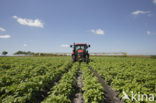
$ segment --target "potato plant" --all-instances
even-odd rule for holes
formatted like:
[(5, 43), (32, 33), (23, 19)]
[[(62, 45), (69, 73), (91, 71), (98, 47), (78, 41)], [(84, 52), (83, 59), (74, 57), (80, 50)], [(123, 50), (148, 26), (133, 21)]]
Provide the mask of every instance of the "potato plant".
[(82, 72), (83, 74), (82, 73), (83, 81), (83, 86), (82, 90), (84, 91), (83, 96), (85, 103), (104, 103), (104, 89), (100, 83), (98, 82), (98, 78), (94, 76), (93, 75), (93, 74), (89, 68), (88, 68), (86, 64), (82, 64), (81, 67)]

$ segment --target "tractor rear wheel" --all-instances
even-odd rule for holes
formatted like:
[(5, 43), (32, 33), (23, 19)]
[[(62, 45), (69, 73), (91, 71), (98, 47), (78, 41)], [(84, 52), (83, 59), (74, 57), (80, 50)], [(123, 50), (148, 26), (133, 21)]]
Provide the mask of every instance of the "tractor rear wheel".
[(76, 60), (76, 59), (75, 55), (72, 55), (72, 62), (75, 62)]
[(89, 61), (89, 55), (86, 55), (86, 62), (88, 65)]

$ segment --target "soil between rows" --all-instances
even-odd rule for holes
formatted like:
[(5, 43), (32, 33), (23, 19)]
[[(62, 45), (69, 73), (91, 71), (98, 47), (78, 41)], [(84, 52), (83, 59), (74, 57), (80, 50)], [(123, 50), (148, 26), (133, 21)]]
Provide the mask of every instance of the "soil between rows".
[(82, 91), (83, 84), (82, 83), (82, 72), (83, 71), (79, 70), (77, 80), (77, 87), (78, 85), (77, 94), (76, 92), (75, 97), (72, 101), (72, 103), (84, 103)]
[[(50, 89), (56, 85), (58, 82), (59, 84), (59, 82), (64, 74), (70, 71), (68, 70), (72, 68), (72, 66), (71, 66), (67, 68), (69, 69), (58, 77), (60, 78), (58, 78), (54, 81), (56, 82), (53, 82), (49, 83), (50, 87), (40, 91), (38, 94), (38, 96), (36, 96), (37, 100), (37, 103), (41, 103), (43, 100), (49, 96), (48, 92), (52, 91)], [(60, 65), (61, 66), (57, 66), (56, 69), (62, 66)]]
[(93, 75), (97, 77), (99, 81), (102, 85), (104, 88), (104, 99), (105, 103), (124, 103), (117, 97), (118, 95), (118, 93), (112, 90), (112, 87), (108, 85), (104, 79), (100, 77), (96, 71), (92, 68), (89, 66), (89, 69), (95, 74)]
[[(111, 86), (109, 86), (103, 78), (101, 78), (95, 70), (89, 66), (88, 68), (95, 74), (93, 75), (97, 77), (99, 81), (102, 85), (104, 89), (104, 102), (107, 103), (124, 103), (117, 97), (118, 93), (114, 91), (113, 91)], [(72, 103), (84, 103), (83, 97), (83, 93), (82, 89), (83, 85), (82, 80), (82, 72), (83, 71), (79, 70), (77, 80), (77, 87), (78, 85), (77, 92), (75, 94), (74, 98), (72, 99)], [(42, 94), (42, 96), (40, 96), (39, 103), (43, 100), (48, 96), (48, 92), (50, 91), (49, 87), (47, 90), (43, 90), (40, 94)], [(56, 82), (52, 83), (51, 82), (51, 87), (52, 87), (58, 83), (61, 78), (63, 76), (59, 76), (61, 77), (57, 79)]]

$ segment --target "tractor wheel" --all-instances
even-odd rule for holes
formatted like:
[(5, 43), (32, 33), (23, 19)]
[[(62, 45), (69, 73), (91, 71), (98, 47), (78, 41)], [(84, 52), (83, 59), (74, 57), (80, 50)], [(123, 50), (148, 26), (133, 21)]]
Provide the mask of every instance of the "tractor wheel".
[(86, 55), (86, 62), (88, 65), (89, 61), (89, 57), (90, 56)]
[(72, 55), (72, 62), (74, 63), (76, 60), (75, 55)]

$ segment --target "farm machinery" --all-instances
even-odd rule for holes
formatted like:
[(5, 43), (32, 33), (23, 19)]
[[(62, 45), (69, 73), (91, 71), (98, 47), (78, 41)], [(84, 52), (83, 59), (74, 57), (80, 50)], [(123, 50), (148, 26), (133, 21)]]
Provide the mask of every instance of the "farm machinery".
[(72, 45), (69, 46), (73, 48), (72, 55), (72, 62), (76, 62), (76, 61), (89, 63), (89, 54), (87, 49), (91, 46), (84, 43), (79, 43), (75, 44), (75, 43)]

